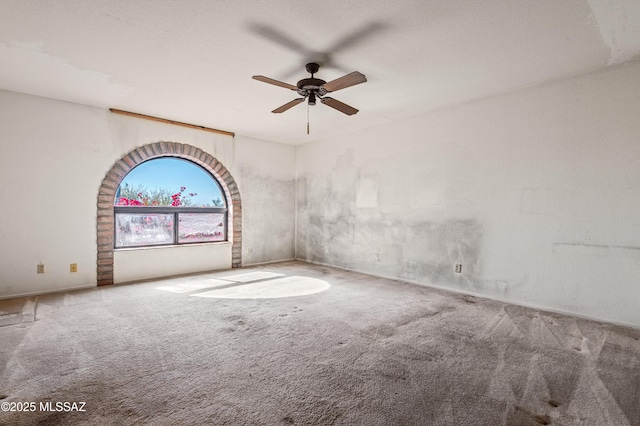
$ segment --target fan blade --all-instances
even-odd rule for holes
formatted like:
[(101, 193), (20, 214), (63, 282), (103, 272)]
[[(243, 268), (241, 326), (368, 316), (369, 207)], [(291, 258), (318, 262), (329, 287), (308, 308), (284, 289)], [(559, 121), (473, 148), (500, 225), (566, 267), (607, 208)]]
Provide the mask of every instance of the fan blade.
[(299, 98), (291, 101), (273, 110), (272, 113), (281, 113), (304, 101), (305, 98)]
[[(282, 32), (276, 27), (255, 22), (247, 24), (248, 30), (261, 37), (276, 43), (286, 48), (301, 54), (303, 58), (301, 62), (302, 66), (311, 62), (317, 63), (324, 68), (335, 68), (347, 73), (349, 70), (333, 61), (333, 55), (338, 52), (353, 48), (385, 29), (387, 28), (387, 24), (383, 22), (374, 21), (359, 28), (349, 34), (344, 35), (333, 43), (330, 47), (322, 51), (310, 49), (289, 35)], [(299, 67), (280, 75), (281, 78), (292, 76), (299, 72)]]
[(359, 110), (339, 101), (329, 97), (321, 98), (322, 103), (339, 111), (347, 115), (352, 115), (356, 114)]
[(258, 75), (251, 77), (254, 79), (263, 82), (286, 88), (292, 90), (296, 91), (297, 87), (293, 85), (286, 83), (260, 75)]
[(358, 44), (380, 30), (385, 29), (386, 25), (381, 22), (372, 22), (366, 25), (336, 41), (327, 51), (333, 54), (345, 49), (350, 48)]
[(268, 39), (289, 49), (297, 52), (303, 55), (309, 55), (311, 51), (288, 35), (279, 31), (279, 30), (264, 24), (256, 23), (249, 24), (249, 29), (255, 33)]
[(349, 87), (366, 82), (367, 81), (366, 76), (357, 71), (351, 73), (339, 78), (326, 83), (322, 87), (328, 92), (332, 92)]

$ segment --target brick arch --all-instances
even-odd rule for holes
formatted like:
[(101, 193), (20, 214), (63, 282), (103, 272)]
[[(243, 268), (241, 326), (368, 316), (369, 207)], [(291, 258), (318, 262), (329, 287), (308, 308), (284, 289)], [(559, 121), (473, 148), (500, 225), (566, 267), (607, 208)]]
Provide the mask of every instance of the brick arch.
[(237, 268), (242, 265), (241, 252), (241, 200), (238, 188), (233, 178), (225, 166), (209, 154), (198, 148), (190, 145), (173, 142), (158, 142), (148, 144), (131, 151), (116, 162), (103, 180), (99, 190), (97, 204), (97, 286), (113, 285), (114, 257), (114, 202), (115, 194), (122, 180), (134, 167), (143, 162), (154, 158), (169, 157), (182, 158), (193, 162), (201, 166), (215, 177), (224, 191), (228, 206), (228, 236), (231, 240), (232, 246), (232, 267)]

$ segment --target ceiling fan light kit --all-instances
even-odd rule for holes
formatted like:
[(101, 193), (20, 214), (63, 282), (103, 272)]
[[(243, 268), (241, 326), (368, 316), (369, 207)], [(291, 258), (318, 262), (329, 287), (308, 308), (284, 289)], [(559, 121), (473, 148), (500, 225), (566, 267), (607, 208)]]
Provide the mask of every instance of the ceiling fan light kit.
[(347, 115), (353, 115), (357, 113), (357, 109), (325, 95), (329, 93), (363, 83), (367, 81), (366, 76), (357, 71), (351, 73), (333, 80), (328, 83), (324, 80), (314, 77), (314, 75), (319, 69), (319, 64), (313, 62), (306, 64), (306, 69), (312, 76), (301, 80), (295, 86), (290, 84), (259, 75), (252, 76), (253, 79), (295, 91), (302, 97), (289, 102), (273, 110), (272, 113), (281, 113), (306, 100), (310, 106), (316, 105), (318, 99), (324, 104), (341, 112)]

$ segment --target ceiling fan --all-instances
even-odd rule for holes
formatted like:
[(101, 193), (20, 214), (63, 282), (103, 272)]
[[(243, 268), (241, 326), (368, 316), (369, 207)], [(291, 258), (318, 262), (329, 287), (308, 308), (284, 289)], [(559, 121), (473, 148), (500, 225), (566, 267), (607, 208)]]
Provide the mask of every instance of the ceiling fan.
[(272, 113), (281, 113), (301, 103), (308, 98), (308, 105), (315, 105), (318, 99), (324, 104), (341, 112), (347, 115), (352, 115), (357, 113), (358, 109), (352, 107), (331, 97), (325, 96), (329, 93), (342, 89), (366, 82), (366, 76), (357, 71), (350, 73), (329, 82), (314, 77), (314, 75), (319, 69), (319, 64), (314, 62), (306, 64), (306, 69), (312, 76), (301, 80), (295, 86), (291, 84), (286, 83), (260, 75), (256, 75), (252, 77), (253, 79), (295, 91), (302, 97), (293, 100), (273, 110)]

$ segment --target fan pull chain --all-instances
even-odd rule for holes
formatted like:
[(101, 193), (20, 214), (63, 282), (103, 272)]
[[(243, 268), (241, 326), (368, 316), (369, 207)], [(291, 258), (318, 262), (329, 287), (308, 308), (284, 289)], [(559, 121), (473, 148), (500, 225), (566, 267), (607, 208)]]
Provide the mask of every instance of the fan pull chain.
[(311, 134), (310, 133), (310, 129), (309, 116), (310, 115), (309, 110), (309, 106), (307, 103), (307, 135)]

